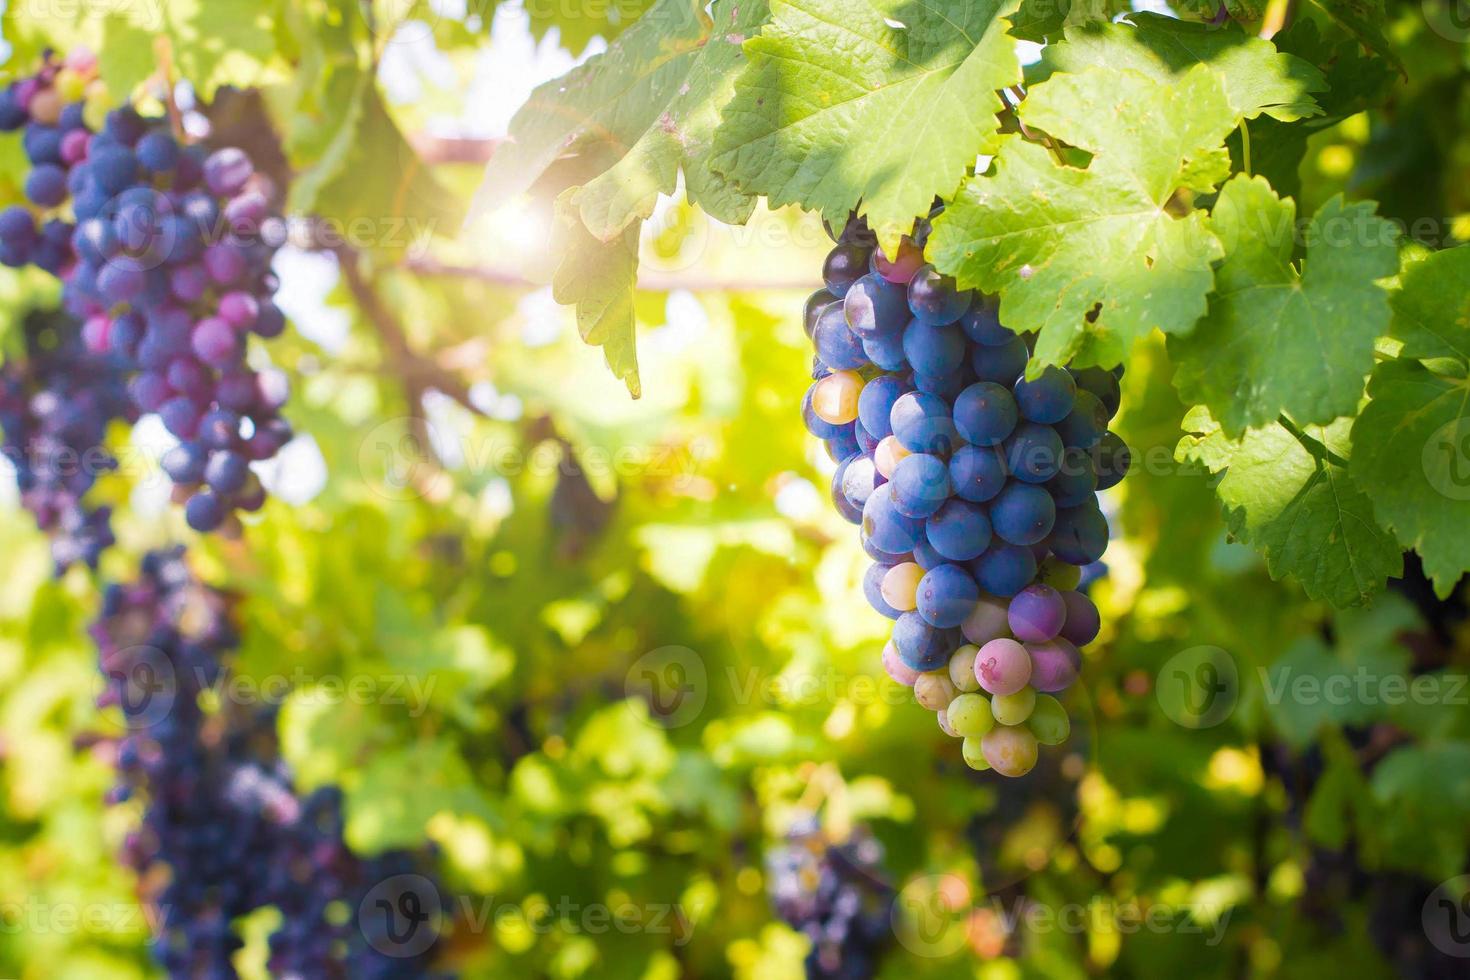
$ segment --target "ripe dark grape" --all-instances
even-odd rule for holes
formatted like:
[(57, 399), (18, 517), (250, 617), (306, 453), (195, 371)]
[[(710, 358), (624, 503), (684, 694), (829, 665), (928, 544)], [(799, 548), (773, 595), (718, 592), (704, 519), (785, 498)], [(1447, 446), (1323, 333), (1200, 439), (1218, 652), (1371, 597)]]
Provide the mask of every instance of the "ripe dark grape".
[[(122, 709), (126, 733), (115, 741), (119, 783), (109, 798), (142, 803), (142, 825), (123, 844), (123, 859), (135, 871), (159, 931), (152, 946), (156, 959), (171, 978), (235, 977), (232, 958), (244, 945), (230, 923), (256, 909), (275, 906), (284, 922), (270, 937), (268, 967), (272, 977), (427, 978), (432, 947), (417, 956), (394, 956), (360, 929), (356, 911), (374, 887), (396, 875), (424, 874), (417, 857), (395, 850), (366, 859), (352, 853), (343, 840), (343, 799), (334, 786), (299, 795), (277, 748), (275, 709), (228, 700), (206, 710), (203, 691), (228, 689), (229, 660), (237, 643), (229, 597), (195, 580), (179, 550), (148, 554), (137, 581), (109, 587), (92, 631), (106, 683), (98, 703)], [(334, 903), (351, 910), (345, 917), (333, 912)]]
[(1078, 647), (1095, 640), (1101, 626), (1097, 608), (1074, 588), (1107, 548), (1108, 529), (1095, 494), (1116, 484), (1129, 467), (1128, 449), (1106, 426), (1118, 408), (1118, 372), (1047, 367), (1034, 380), (1023, 377), (1031, 353), (1025, 337), (1000, 322), (995, 298), (957, 291), (952, 282), (922, 261), (923, 223), (892, 260), (873, 249), (869, 274), (854, 275), (853, 258), (873, 248), (873, 234), (856, 218), (841, 233), (826, 270), (829, 288), (812, 295), (803, 316), (818, 351), (814, 374), (823, 388), (808, 392), (801, 411), (808, 427), (840, 461), (833, 482), (834, 505), (849, 520), (861, 509), (860, 543), (875, 562), (863, 579), (864, 596), (894, 627), (881, 659), (886, 672), (938, 716), (943, 731), (963, 740), (961, 754), (971, 767), (1019, 777), (1036, 764), (1038, 746), (1064, 742), (1070, 730), (1063, 707), (1052, 695), (1076, 681), (1082, 663)]

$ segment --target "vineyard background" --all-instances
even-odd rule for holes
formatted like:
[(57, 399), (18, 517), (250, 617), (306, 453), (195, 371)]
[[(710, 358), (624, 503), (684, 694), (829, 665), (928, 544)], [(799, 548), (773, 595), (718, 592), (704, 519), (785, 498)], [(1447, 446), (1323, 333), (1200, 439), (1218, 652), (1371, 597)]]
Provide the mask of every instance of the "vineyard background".
[[(200, 121), (290, 182), (293, 244), (276, 262), (291, 328), (269, 351), (296, 386), (287, 414), (300, 434), (269, 479), (273, 499), (238, 541), (190, 537), (191, 563), (204, 579), (238, 593), (242, 641), (229, 698), (280, 701), (281, 746), (303, 789), (340, 784), (353, 849), (430, 848), (445, 890), (441, 965), (460, 976), (800, 977), (807, 942), (772, 913), (767, 859), (797, 821), (815, 814), (832, 840), (871, 830), (900, 907), (875, 968), (877, 976), (1460, 976), (1466, 944), (1436, 945), (1424, 912), (1437, 886), (1465, 873), (1470, 830), (1470, 715), (1457, 682), (1470, 660), (1463, 591), (1433, 587), (1410, 552), (1402, 576), (1365, 606), (1337, 610), (1228, 534), (1206, 452), (1178, 452), (1186, 413), (1161, 336), (1133, 345), (1117, 428), (1134, 449), (1134, 471), (1104, 502), (1115, 534), (1093, 593), (1105, 626), (1068, 701), (1074, 736), (1020, 782), (980, 775), (877, 663), (887, 625), (862, 600), (863, 551), (825, 499), (832, 467), (796, 417), (811, 363), (799, 313), (830, 242), (817, 215), (759, 204), (745, 226), (722, 224), (677, 196), (662, 196), (638, 236), (638, 380), (579, 336), (577, 316), (554, 298), (553, 196), (586, 161), (553, 164), (525, 203), (461, 224), (529, 89), (600, 49), (643, 10), (618, 3), (559, 15), (399, 4), (168, 2), (161, 32), (142, 19), (46, 20), (13, 0), (3, 22), (14, 65), (50, 44), (95, 43), (106, 77), (146, 82), (164, 50), (198, 87)], [(80, 568), (55, 581), (48, 545), (10, 495), (0, 512), (0, 936), (0, 975), (59, 979), (156, 976), (135, 884), (113, 859), (137, 808), (104, 804), (113, 762), (89, 733), (108, 731), (87, 624), (99, 606), (95, 580)], [(1309, 216), (1343, 191), (1406, 225), (1434, 214), (1417, 248), (1457, 245), (1466, 235), (1470, 50), (1425, 4), (1384, 12), (1383, 52), (1355, 76), (1392, 93), (1371, 115), (1348, 96), (1315, 124), (1295, 181), (1275, 182)], [(142, 425), (98, 495), (116, 504), (119, 547), (103, 558), (102, 575), (124, 578), (141, 553), (182, 536)], [(1428, 700), (1279, 696), (1292, 679), (1356, 678), (1432, 678)], [(55, 306), (56, 286), (39, 273), (0, 272), (0, 344), (12, 355), (27, 311)], [(245, 922), (241, 975), (261, 976), (270, 911)], [(1222, 676), (1218, 709), (1200, 719), (1176, 677)], [(24, 156), (11, 137), (0, 139), (0, 198), (18, 199)], [(1282, 165), (1257, 133), (1256, 169)]]

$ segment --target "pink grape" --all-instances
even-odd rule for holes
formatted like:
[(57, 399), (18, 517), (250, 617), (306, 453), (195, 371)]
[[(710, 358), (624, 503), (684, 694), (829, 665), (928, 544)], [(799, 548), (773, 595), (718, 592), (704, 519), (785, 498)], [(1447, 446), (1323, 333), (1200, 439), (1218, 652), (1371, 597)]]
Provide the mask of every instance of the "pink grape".
[(895, 646), (890, 642), (885, 646), (882, 656), (882, 663), (890, 678), (901, 685), (907, 687), (912, 687), (919, 676), (919, 672), (907, 666), (899, 655)]
[(1051, 587), (1040, 583), (1028, 586), (1012, 598), (1008, 610), (1008, 623), (1016, 638), (1024, 642), (1043, 642), (1053, 638), (1061, 631), (1066, 615), (1066, 607), (1060, 593)]
[(1058, 637), (1044, 643), (1028, 644), (1025, 649), (1029, 652), (1031, 668), (1030, 682), (1039, 692), (1052, 693), (1064, 690), (1076, 680), (1080, 671), (1081, 657), (1076, 647), (1066, 639)]
[(1013, 694), (1025, 687), (1031, 679), (1032, 663), (1026, 647), (1015, 640), (1002, 638), (993, 640), (981, 647), (975, 661), (975, 675), (981, 686), (991, 694), (1004, 695)]
[(1066, 609), (1066, 619), (1059, 635), (1079, 648), (1093, 641), (1100, 631), (1100, 614), (1094, 603), (1084, 594), (1074, 591), (1068, 591), (1060, 593)]

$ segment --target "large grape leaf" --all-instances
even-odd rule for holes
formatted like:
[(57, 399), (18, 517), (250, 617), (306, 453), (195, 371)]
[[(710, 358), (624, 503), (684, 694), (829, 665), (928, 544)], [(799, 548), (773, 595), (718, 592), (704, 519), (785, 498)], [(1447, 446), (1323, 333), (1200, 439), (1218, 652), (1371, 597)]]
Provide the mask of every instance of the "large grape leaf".
[(604, 242), (618, 237), (632, 221), (651, 215), (659, 193), (672, 193), (682, 163), (688, 197), (718, 220), (743, 225), (754, 207), (754, 197), (743, 192), (709, 167), (721, 107), (734, 95), (736, 74), (746, 62), (741, 43), (763, 23), (769, 13), (764, 0), (716, 4), (716, 24), (707, 42), (693, 60), (675, 98), (615, 165), (583, 186), (575, 201), (589, 230)]
[[(350, 69), (335, 73), (333, 89), (340, 87), (342, 115), (322, 132), (331, 138), (314, 149), (308, 165), (291, 185), (289, 204), (293, 211), (315, 214), (327, 221), (326, 231), (340, 236), (355, 247), (398, 254), (422, 245), (430, 235), (454, 235), (463, 219), (461, 201), (438, 182), (414, 151), (386, 110), (372, 73)], [(293, 162), (301, 166), (309, 162), (298, 154)]]
[[(1224, 185), (1210, 219), (1211, 228), (1225, 246), (1225, 259), (1215, 272), (1215, 290), (1206, 316), (1189, 335), (1170, 337), (1169, 349), (1179, 365), (1174, 380), (1186, 402), (1205, 404), (1230, 436), (1273, 420), (1284, 411), (1299, 422), (1325, 424), (1356, 413), (1366, 377), (1374, 365), (1374, 341), (1389, 330), (1389, 294), (1374, 281), (1397, 271), (1396, 227), (1375, 215), (1372, 202), (1345, 204), (1339, 195), (1326, 203), (1304, 228), (1298, 228), (1294, 201), (1278, 198), (1263, 178), (1241, 175)], [(1300, 271), (1295, 261), (1298, 233), (1308, 242)]]
[(1232, 440), (1204, 408), (1194, 408), (1184, 421), (1188, 435), (1179, 443), (1178, 459), (1197, 462), (1222, 475), (1217, 489), (1231, 534), (1262, 552), (1273, 579), (1291, 574), (1310, 597), (1343, 606), (1361, 602), (1384, 589), (1387, 579), (1402, 574), (1402, 553), (1392, 537), (1376, 524), (1368, 498), (1356, 487), (1343, 463), (1351, 454), (1348, 419), (1340, 419), (1327, 426), (1308, 426), (1296, 433), (1274, 422)]
[(511, 121), (507, 140), (499, 146), (489, 164), (471, 209), (472, 215), (488, 212), (529, 189), (554, 161), (567, 154), (594, 154), (606, 157), (609, 164), (628, 152), (658, 121), (667, 108), (677, 100), (708, 36), (711, 23), (696, 0), (661, 0), (602, 53), (569, 72), (538, 87)]
[(1400, 355), (1411, 358), (1456, 357), (1470, 364), (1470, 246), (1463, 246), (1439, 251), (1408, 267), (1403, 273), (1399, 289), (1391, 298), (1393, 316), (1390, 333), (1405, 344)]
[(1150, 13), (1132, 13), (1127, 21), (1095, 23), (1067, 28), (1064, 42), (1047, 47), (1044, 62), (1047, 70), (1077, 72), (1090, 67), (1131, 68), (1168, 83), (1197, 64), (1205, 64), (1215, 74), (1236, 114), (1247, 119), (1263, 114), (1288, 122), (1315, 115), (1323, 111), (1309, 93), (1327, 88), (1322, 72), (1305, 60), (1277, 51), (1270, 41), (1248, 35), (1237, 26), (1215, 27)]
[(1377, 365), (1367, 386), (1371, 399), (1353, 427), (1354, 453), (1350, 470), (1356, 483), (1370, 496), (1378, 520), (1396, 532), (1400, 544), (1418, 551), (1439, 595), (1447, 596), (1470, 563), (1470, 380), (1436, 374), (1417, 361), (1392, 360)]
[(935, 224), (928, 248), (929, 258), (963, 285), (1001, 293), (1001, 319), (1016, 330), (1039, 331), (1032, 371), (1047, 363), (1118, 364), (1134, 341), (1156, 328), (1168, 333), (1186, 333), (1205, 311), (1213, 263), (1223, 252), (1203, 213), (1190, 207), (1180, 191), (1207, 192), (1228, 174), (1229, 160), (1222, 142), (1238, 120), (1213, 72), (1201, 64), (1170, 84), (1133, 70), (1102, 68), (1058, 75), (1034, 87), (1018, 109), (1023, 122), (1093, 154), (1086, 168), (1057, 164), (1043, 146), (1010, 136), (999, 150), (993, 173), (971, 178)]
[(624, 381), (634, 399), (641, 396), (635, 341), (634, 296), (639, 254), (640, 221), (628, 226), (617, 239), (605, 243), (591, 234), (583, 224), (572, 201), (577, 189), (572, 187), (557, 199), (553, 251), (562, 257), (553, 277), (553, 297), (559, 304), (575, 306), (579, 332), (585, 343), (603, 348), (607, 365), (614, 375)]
[(1014, 40), (1005, 33), (1015, 0), (774, 0), (770, 23), (744, 46), (750, 63), (741, 74), (717, 135), (712, 165), (750, 193), (765, 194), (773, 205), (795, 204), (817, 211), (838, 226), (855, 207), (866, 215), (884, 248), (892, 253), (917, 216), (929, 213), (935, 196), (949, 197), (979, 153), (993, 150), (1002, 103), (997, 90), (1021, 81)]

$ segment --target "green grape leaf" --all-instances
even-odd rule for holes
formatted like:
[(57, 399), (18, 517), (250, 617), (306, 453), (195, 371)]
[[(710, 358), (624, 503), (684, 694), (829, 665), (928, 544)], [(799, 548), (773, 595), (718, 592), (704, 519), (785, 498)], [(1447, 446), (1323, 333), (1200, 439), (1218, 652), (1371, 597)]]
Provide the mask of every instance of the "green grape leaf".
[(1418, 551), (1440, 597), (1448, 596), (1463, 572), (1470, 567), (1470, 380), (1437, 375), (1418, 362), (1393, 360), (1377, 365), (1368, 384), (1370, 400), (1353, 427), (1352, 477), (1372, 501), (1377, 519), (1396, 533), (1400, 544)]
[(1229, 161), (1222, 140), (1236, 126), (1236, 116), (1212, 71), (1199, 65), (1169, 85), (1132, 70), (1098, 68), (1055, 76), (1032, 89), (1018, 109), (1023, 122), (1094, 154), (1085, 168), (1057, 164), (1042, 146), (1012, 136), (1002, 144), (992, 174), (971, 178), (935, 224), (927, 249), (930, 260), (965, 286), (1000, 293), (1002, 321), (1021, 331), (1040, 331), (1031, 370), (1075, 360), (1080, 364), (1119, 364), (1134, 341), (1156, 328), (1168, 333), (1186, 333), (1206, 310), (1206, 296), (1213, 282), (1212, 263), (1223, 253), (1202, 212), (1187, 206), (1183, 218), (1172, 214), (1179, 191), (1207, 192), (1228, 175)]
[(1351, 419), (1341, 419), (1328, 426), (1307, 426), (1304, 440), (1278, 423), (1251, 430), (1240, 439), (1231, 439), (1205, 409), (1195, 408), (1184, 422), (1191, 434), (1180, 442), (1179, 460), (1198, 462), (1223, 476), (1216, 488), (1231, 534), (1260, 550), (1274, 579), (1290, 574), (1313, 599), (1326, 600), (1340, 607), (1362, 602), (1385, 588), (1387, 579), (1402, 574), (1402, 554), (1394, 539), (1375, 522), (1369, 498), (1356, 487), (1342, 461), (1352, 454), (1348, 438)]
[[(582, 53), (593, 38), (613, 39), (632, 25), (652, 6), (650, 0), (606, 0), (600, 3), (582, 3), (570, 5), (559, 3), (530, 3), (525, 6), (531, 31), (539, 39), (553, 29), (557, 30), (560, 45), (575, 54)], [(487, 29), (490, 17), (485, 17)]]
[(1236, 25), (1220, 28), (1149, 13), (1133, 13), (1126, 22), (1103, 22), (1067, 29), (1065, 41), (1045, 49), (1045, 65), (1052, 71), (1078, 72), (1090, 67), (1132, 68), (1167, 84), (1197, 64), (1206, 64), (1216, 76), (1237, 116), (1251, 119), (1263, 114), (1285, 121), (1294, 121), (1323, 112), (1309, 93), (1327, 88), (1320, 69), (1302, 59), (1277, 51), (1270, 41), (1248, 35)]
[(1463, 245), (1431, 253), (1427, 258), (1408, 267), (1402, 274), (1400, 288), (1392, 297), (1393, 318), (1390, 330), (1392, 336), (1405, 343), (1400, 355), (1407, 358), (1457, 357), (1470, 364), (1470, 246)]
[(156, 3), (118, 4), (70, 4), (10, 3), (4, 15), (5, 37), (14, 44), (13, 63), (27, 65), (49, 47), (62, 52), (87, 45), (98, 53), (100, 73), (113, 97), (120, 102), (161, 66), (153, 43), (166, 39), (174, 73), (190, 82), (201, 98), (208, 101), (221, 86), (249, 87), (285, 79), (284, 66), (276, 56), (275, 12), (272, 5), (243, 0), (169, 0)]
[(346, 109), (329, 141), (316, 149), (320, 155), (292, 184), (289, 203), (292, 211), (317, 214), (330, 222), (330, 232), (355, 247), (399, 254), (421, 245), (431, 235), (453, 235), (459, 228), (463, 217), (459, 199), (439, 183), (413, 149), (388, 114), (371, 72), (339, 72), (336, 81), (353, 89), (343, 101)]
[(694, 59), (674, 99), (615, 165), (583, 186), (575, 201), (590, 232), (606, 242), (618, 237), (632, 220), (651, 216), (659, 193), (673, 193), (682, 162), (688, 198), (717, 219), (732, 224), (744, 224), (753, 210), (755, 198), (740, 190), (709, 167), (721, 107), (734, 95), (736, 74), (746, 61), (741, 44), (767, 18), (767, 5), (761, 0), (717, 5), (715, 29)]
[[(1278, 198), (1263, 178), (1240, 175), (1224, 185), (1210, 219), (1210, 227), (1225, 246), (1224, 262), (1215, 271), (1215, 288), (1206, 316), (1189, 335), (1170, 337), (1169, 350), (1179, 366), (1174, 379), (1186, 403), (1205, 403), (1230, 436), (1271, 421), (1284, 412), (1299, 422), (1325, 424), (1356, 413), (1366, 378), (1373, 366), (1375, 340), (1389, 330), (1389, 294), (1373, 280), (1393, 275), (1398, 266), (1395, 225), (1375, 215), (1372, 202), (1345, 204), (1339, 195), (1326, 202), (1303, 230), (1297, 227), (1295, 201)], [(1300, 271), (1294, 262), (1299, 231), (1308, 243)]]
[(560, 77), (539, 86), (511, 121), (507, 140), (497, 147), (471, 208), (471, 216), (488, 213), (531, 188), (555, 161), (568, 154), (607, 156), (609, 163), (627, 153), (657, 122), (679, 95), (707, 40), (711, 24), (699, 5), (690, 0), (662, 0), (614, 41), (608, 50)]
[(1401, 75), (1407, 75), (1405, 67), (1396, 50), (1383, 33), (1381, 25), (1388, 22), (1389, 18), (1385, 10), (1384, 0), (1312, 0), (1315, 5), (1366, 48), (1391, 63)]
[(997, 91), (1022, 79), (1005, 15), (1014, 9), (1014, 1), (900, 0), (777, 0), (771, 4), (772, 20), (744, 46), (750, 63), (741, 74), (717, 135), (712, 166), (749, 192), (766, 195), (773, 206), (796, 204), (818, 212), (838, 226), (854, 208), (866, 215), (883, 248), (892, 254), (917, 217), (928, 213), (936, 196), (949, 198), (978, 154), (994, 149), (1002, 103)]
[(602, 348), (608, 366), (615, 376), (624, 381), (633, 399), (642, 396), (636, 352), (634, 299), (642, 221), (633, 222), (612, 242), (602, 242), (585, 228), (572, 203), (577, 187), (564, 192), (557, 200), (553, 252), (563, 256), (553, 276), (553, 297), (559, 304), (575, 306), (578, 329), (585, 343)]
[(1054, 0), (1021, 0), (1017, 11), (1010, 18), (1012, 25), (1010, 32), (1012, 36), (1026, 40), (1041, 42), (1057, 38), (1067, 26), (1109, 21), (1115, 14), (1132, 9), (1127, 0), (1079, 0), (1075, 2), (1059, 3)]
[(1304, 637), (1264, 671), (1261, 681), (1272, 722), (1286, 743), (1300, 749), (1313, 742), (1325, 726), (1366, 725), (1383, 717), (1388, 709), (1375, 690), (1361, 691), (1354, 683), (1355, 674), (1376, 678), (1402, 675), (1408, 666), (1409, 655), (1399, 646), (1349, 657), (1331, 649), (1319, 637)]

